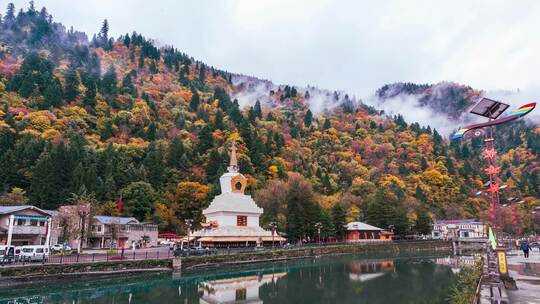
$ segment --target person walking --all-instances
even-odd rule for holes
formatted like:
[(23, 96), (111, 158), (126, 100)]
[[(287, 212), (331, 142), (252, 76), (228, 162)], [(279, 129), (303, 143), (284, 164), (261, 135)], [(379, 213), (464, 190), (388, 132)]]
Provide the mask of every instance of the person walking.
[(527, 240), (523, 240), (521, 243), (520, 249), (523, 251), (525, 259), (529, 257), (529, 251), (531, 248)]

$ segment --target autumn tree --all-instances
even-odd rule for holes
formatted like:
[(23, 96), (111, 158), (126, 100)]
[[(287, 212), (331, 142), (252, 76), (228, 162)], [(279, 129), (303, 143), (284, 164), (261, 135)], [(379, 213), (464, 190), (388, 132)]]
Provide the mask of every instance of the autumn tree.
[(194, 227), (199, 227), (199, 223), (203, 221), (202, 210), (208, 206), (208, 195), (211, 189), (207, 186), (196, 182), (179, 182), (177, 185), (174, 193), (165, 194), (170, 206), (175, 210), (176, 215), (180, 220), (191, 219), (194, 221)]

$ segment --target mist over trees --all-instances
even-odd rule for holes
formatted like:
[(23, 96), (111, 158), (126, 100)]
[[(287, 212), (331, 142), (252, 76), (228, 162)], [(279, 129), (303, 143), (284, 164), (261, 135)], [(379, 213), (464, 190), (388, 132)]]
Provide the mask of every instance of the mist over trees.
[[(315, 223), (322, 223), (321, 238), (343, 236), (345, 223), (360, 220), (400, 234), (428, 233), (432, 218), (486, 218), (487, 202), (472, 195), (482, 188), (484, 174), (480, 140), (449, 142), (431, 127), (407, 123), (402, 116), (388, 116), (365, 105), (353, 103), (348, 95), (335, 92), (331, 97), (341, 105), (320, 113), (311, 111), (309, 104), (319, 93), (314, 89), (303, 90), (287, 85), (266, 90), (264, 99), (253, 99), (244, 107), (232, 96), (247, 89), (247, 85), (232, 83), (236, 75), (200, 62), (171, 46), (157, 47), (152, 40), (135, 32), (117, 37), (110, 37), (110, 23), (106, 20), (96, 26), (97, 34), (91, 38), (54, 21), (46, 9), (27, 8), (18, 13), (13, 5), (9, 4), (0, 24), (0, 204), (32, 204), (45, 209), (54, 209), (71, 203), (73, 195), (91, 194), (96, 214), (124, 215), (158, 223), (162, 231), (182, 232), (184, 219), (203, 220), (202, 211), (220, 190), (218, 178), (227, 170), (230, 143), (237, 142), (240, 171), (248, 178), (248, 192), (265, 211), (261, 219), (263, 227), (275, 221), (291, 240), (314, 239), (316, 235)], [(540, 145), (538, 127), (519, 122), (499, 129), (498, 145), (502, 176), (510, 188), (502, 197), (523, 197), (526, 203), (518, 208), (519, 219), (515, 224), (506, 216), (507, 230), (519, 224), (526, 232), (535, 229), (530, 211), (540, 204), (540, 169), (537, 156)], [(462, 87), (450, 87), (449, 104), (460, 106), (464, 95)], [(402, 92), (425, 90), (424, 86), (409, 84), (402, 87)], [(385, 96), (401, 92), (383, 87), (379, 93)], [(121, 196), (126, 207), (120, 212), (115, 205)]]

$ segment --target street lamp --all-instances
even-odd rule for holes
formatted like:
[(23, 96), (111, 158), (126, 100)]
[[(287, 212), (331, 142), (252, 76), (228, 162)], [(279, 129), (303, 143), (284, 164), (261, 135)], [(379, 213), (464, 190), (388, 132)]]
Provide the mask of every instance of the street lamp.
[(185, 219), (185, 224), (187, 227), (187, 243), (189, 249), (190, 239), (190, 230), (192, 226), (193, 220), (191, 219)]
[(320, 246), (321, 243), (320, 238), (321, 228), (323, 227), (322, 223), (318, 222), (316, 223), (315, 224), (316, 229), (317, 227), (318, 235), (318, 242)]
[(274, 236), (277, 228), (277, 224), (276, 222), (272, 222), (268, 224), (270, 225), (269, 226), (271, 230), (272, 234), (272, 251), (274, 251)]

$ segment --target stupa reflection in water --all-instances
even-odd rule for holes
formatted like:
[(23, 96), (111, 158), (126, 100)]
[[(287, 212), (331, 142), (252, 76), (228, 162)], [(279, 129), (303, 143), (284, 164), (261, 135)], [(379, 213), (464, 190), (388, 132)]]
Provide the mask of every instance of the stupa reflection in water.
[(259, 290), (262, 285), (267, 284), (275, 284), (277, 280), (283, 277), (288, 273), (283, 272), (279, 273), (267, 274), (233, 278), (227, 279), (212, 280), (200, 283), (199, 284), (199, 290), (202, 294), (199, 304), (220, 304), (235, 303), (256, 304), (263, 303), (259, 295)]

